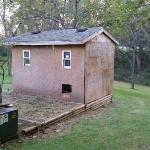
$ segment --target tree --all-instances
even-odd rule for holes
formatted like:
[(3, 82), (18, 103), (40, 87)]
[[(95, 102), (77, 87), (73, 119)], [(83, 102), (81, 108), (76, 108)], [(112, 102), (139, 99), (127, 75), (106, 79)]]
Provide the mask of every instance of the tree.
[(0, 103), (2, 103), (2, 91), (4, 79), (4, 76), (6, 71), (5, 66), (5, 62), (6, 64), (7, 60), (2, 60), (1, 57), (2, 55), (3, 57), (4, 53), (3, 49), (4, 45), (2, 44), (0, 44), (0, 51), (1, 49), (0, 54)]
[[(130, 53), (130, 57), (123, 49), (121, 52), (123, 56), (127, 59), (130, 66), (131, 88), (135, 89), (134, 88), (134, 81), (136, 70), (140, 75), (145, 68), (145, 63), (148, 67), (146, 60), (145, 54), (150, 57), (149, 46), (150, 48), (150, 11), (149, 6), (150, 8), (149, 0), (134, 0), (130, 1), (126, 0), (33, 0), (35, 1), (27, 0), (16, 0), (10, 1), (4, 0), (0, 0), (1, 4), (1, 11), (1, 21), (4, 27), (5, 38), (6, 37), (14, 36), (18, 33), (22, 33), (34, 30), (43, 30), (64, 29), (73, 28), (103, 26), (111, 32), (119, 41), (121, 45), (127, 48)], [(7, 16), (8, 9), (11, 15)]]
[[(134, 89), (135, 73), (135, 69), (136, 65), (140, 73), (141, 71), (141, 64), (140, 53), (144, 48), (149, 46), (149, 41), (148, 43), (149, 36), (148, 32), (149, 26), (149, 22), (150, 16), (149, 18), (150, 11), (149, 7), (146, 2), (145, 0), (124, 1), (119, 0), (115, 1), (106, 1), (107, 3), (110, 7), (106, 7), (106, 17), (105, 22), (106, 28), (110, 29), (117, 38), (118, 36), (121, 45), (132, 50), (132, 59), (128, 59), (130, 58), (126, 55), (126, 52), (122, 51), (124, 55), (129, 61), (131, 68), (131, 88)], [(146, 23), (144, 25), (143, 21), (144, 22)]]
[[(0, 0), (0, 22), (3, 27), (4, 37), (7, 38), (13, 35), (12, 32), (13, 34), (12, 22), (10, 25), (10, 20), (11, 22), (10, 17), (11, 15), (9, 14), (13, 13), (14, 9), (15, 11), (14, 3), (11, 1), (4, 0)], [(12, 71), (11, 70), (11, 50), (9, 46), (5, 46), (6, 50), (7, 48), (8, 63), (8, 75), (11, 75)]]

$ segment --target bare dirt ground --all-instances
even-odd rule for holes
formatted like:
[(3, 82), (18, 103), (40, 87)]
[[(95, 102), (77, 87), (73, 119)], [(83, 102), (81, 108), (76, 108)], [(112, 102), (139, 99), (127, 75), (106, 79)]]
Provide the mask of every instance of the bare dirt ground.
[[(64, 101), (59, 101), (47, 99), (36, 97), (27, 96), (19, 95), (11, 93), (12, 94), (7, 94), (3, 93), (3, 103), (11, 103), (16, 107), (19, 109), (19, 117), (23, 118), (32, 119), (35, 121), (42, 121), (46, 119), (46, 121), (49, 117), (53, 117), (58, 115), (64, 112), (74, 108), (80, 106), (80, 104), (73, 103), (69, 103)], [(87, 119), (103, 115), (103, 113), (115, 107), (115, 103), (113, 102), (105, 107), (101, 107), (96, 110), (92, 111), (87, 111), (77, 115), (73, 117), (71, 117), (49, 126), (40, 131), (28, 136), (24, 136), (20, 135), (19, 138), (9, 142), (7, 143), (18, 143), (35, 138), (39, 139), (40, 141), (44, 139), (46, 137), (52, 137), (64, 134), (70, 130), (76, 123), (83, 119)], [(33, 124), (23, 121), (19, 121), (19, 130), (26, 127), (30, 126)]]
[(13, 107), (18, 108), (19, 124), (19, 130), (37, 124), (39, 124), (47, 120), (55, 117), (61, 114), (71, 110), (81, 105), (81, 104), (76, 103), (50, 99), (33, 96), (21, 95), (22, 94), (8, 93), (3, 93), (3, 104), (13, 104)]

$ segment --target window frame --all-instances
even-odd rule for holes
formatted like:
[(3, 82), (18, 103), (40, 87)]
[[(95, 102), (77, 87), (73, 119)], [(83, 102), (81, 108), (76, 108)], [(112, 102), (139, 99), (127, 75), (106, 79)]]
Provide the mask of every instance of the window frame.
[[(63, 50), (62, 53), (62, 68), (69, 69), (71, 69), (71, 50)], [(64, 54), (65, 52), (69, 52), (70, 54), (70, 58), (66, 59), (68, 58), (64, 58)], [(70, 60), (70, 66), (65, 66), (64, 60)]]
[[(30, 61), (30, 50), (23, 50), (23, 66), (30, 66), (30, 64), (25, 64), (25, 60), (24, 62), (25, 58), (29, 58), (29, 63)], [(29, 57), (25, 57), (24, 54), (24, 52), (29, 52)]]

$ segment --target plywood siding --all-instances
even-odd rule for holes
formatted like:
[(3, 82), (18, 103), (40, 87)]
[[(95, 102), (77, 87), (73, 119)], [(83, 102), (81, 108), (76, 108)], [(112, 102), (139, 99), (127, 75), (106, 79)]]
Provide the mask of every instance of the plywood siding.
[(111, 42), (112, 41), (105, 36), (106, 35), (101, 34), (87, 43), (86, 42), (85, 49), (85, 102), (86, 104), (105, 96), (108, 95), (112, 94), (113, 85), (114, 71), (114, 52), (115, 44)]
[[(51, 98), (56, 99), (60, 99), (72, 101), (80, 103), (84, 103), (84, 46), (53, 46), (55, 47), (49, 46), (16, 46), (12, 48), (13, 64), (12, 62), (13, 70), (13, 88), (14, 92), (19, 93), (21, 93), (29, 95), (34, 95), (38, 96)], [(66, 69), (62, 68), (62, 50), (71, 50), (71, 69)], [(23, 66), (23, 50), (30, 50), (31, 62), (31, 66)], [(68, 94), (62, 94), (62, 84), (68, 84), (72, 85), (72, 93)]]

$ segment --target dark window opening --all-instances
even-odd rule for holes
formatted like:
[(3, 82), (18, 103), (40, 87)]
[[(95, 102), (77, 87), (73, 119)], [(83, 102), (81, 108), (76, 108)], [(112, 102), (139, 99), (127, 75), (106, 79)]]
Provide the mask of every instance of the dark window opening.
[(62, 84), (62, 93), (71, 93), (72, 91), (72, 85), (66, 84)]

